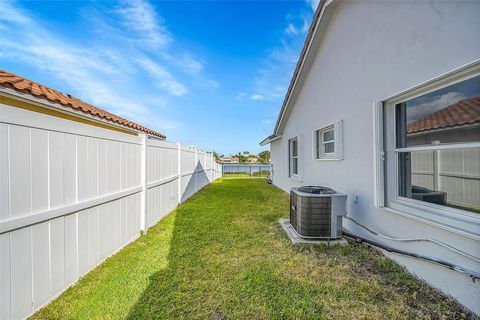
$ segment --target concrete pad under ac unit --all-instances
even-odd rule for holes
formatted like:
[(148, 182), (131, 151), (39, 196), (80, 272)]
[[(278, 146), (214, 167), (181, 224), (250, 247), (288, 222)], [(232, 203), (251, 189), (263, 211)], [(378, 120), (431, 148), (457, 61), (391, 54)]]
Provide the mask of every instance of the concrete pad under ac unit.
[(343, 238), (337, 239), (306, 239), (301, 237), (295, 230), (291, 225), (289, 219), (282, 218), (278, 220), (282, 228), (285, 232), (293, 244), (299, 244), (303, 243), (312, 244), (325, 244), (329, 246), (334, 245), (340, 245), (344, 246), (348, 244), (347, 240)]

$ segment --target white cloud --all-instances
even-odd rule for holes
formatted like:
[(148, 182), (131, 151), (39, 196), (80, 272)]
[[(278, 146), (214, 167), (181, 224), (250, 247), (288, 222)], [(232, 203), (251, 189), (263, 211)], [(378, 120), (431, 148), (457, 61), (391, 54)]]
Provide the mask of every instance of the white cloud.
[(9, 2), (5, 1), (0, 1), (0, 10), (3, 14), (0, 15), (0, 21), (3, 21), (13, 23), (30, 23), (31, 21), (29, 17), (28, 17), (19, 10), (15, 9)]
[(182, 58), (178, 60), (180, 65), (187, 73), (195, 75), (202, 71), (204, 68), (205, 62), (200, 60), (193, 57), (189, 54), (184, 54)]
[(245, 94), (244, 92), (240, 92), (239, 94), (234, 97), (238, 100), (243, 100), (244, 96), (245, 98)]
[[(89, 44), (77, 39), (74, 41), (64, 37), (54, 31), (31, 13), (18, 7), (16, 3), (0, 0), (0, 61), (11, 61), (15, 64), (23, 63), (51, 78), (51, 82), (43, 83), (63, 90), (87, 102), (163, 133), (171, 134), (185, 125), (175, 117), (173, 109), (168, 106), (175, 104), (170, 100), (188, 93), (186, 82), (199, 87), (214, 90), (221, 86), (218, 82), (205, 76), (205, 61), (178, 43), (167, 29), (162, 18), (155, 12), (155, 7), (145, 0), (125, 1), (114, 7), (101, 3), (92, 3), (80, 9), (81, 18), (85, 19), (86, 31), (95, 32), (96, 37), (91, 37)], [(154, 81), (145, 80), (145, 74), (149, 75)]]
[(184, 123), (183, 122), (172, 119), (168, 119), (161, 117), (163, 118), (157, 119), (152, 120), (154, 121), (148, 121), (148, 120), (145, 122), (147, 126), (152, 127), (158, 127), (161, 131), (162, 133), (168, 131), (176, 130), (184, 127)]
[(289, 23), (286, 29), (285, 28), (285, 33), (289, 34), (290, 35), (298, 35), (299, 31), (292, 23)]
[(308, 30), (311, 17), (311, 13), (305, 13), (304, 11), (298, 14), (287, 14), (286, 21), (287, 26), (284, 30), (284, 34), (279, 40), (279, 46), (271, 49), (269, 54), (264, 60), (259, 68), (253, 81), (253, 91), (255, 94), (250, 97), (254, 100), (271, 101), (276, 101), (280, 102), (285, 96), (286, 91), (294, 69), (298, 59), (301, 48), (304, 42), (305, 37)]
[[(163, 19), (156, 14), (155, 7), (146, 0), (135, 0), (131, 1), (124, 1), (121, 6), (114, 11), (121, 23), (121, 27), (125, 27), (130, 32), (125, 32), (124, 29), (111, 27), (117, 24), (116, 20), (95, 11), (93, 18), (87, 17), (101, 28), (106, 30), (109, 38), (113, 34), (121, 38), (124, 42), (132, 44), (136, 47), (156, 57), (155, 62), (164, 61), (163, 65), (168, 64), (183, 72), (196, 77), (202, 77), (201, 72), (204, 70), (206, 62), (188, 51), (175, 45), (175, 40), (173, 36), (164, 25)], [(91, 15), (91, 12), (86, 12), (86, 16)]]
[[(179, 80), (179, 74), (189, 75), (191, 80), (191, 85), (197, 85), (203, 88), (216, 89), (220, 86), (218, 82), (205, 76), (204, 72), (206, 61), (198, 57), (193, 53), (179, 45), (172, 34), (166, 28), (162, 18), (156, 14), (155, 7), (145, 0), (135, 0), (131, 2), (123, 2), (111, 15), (111, 10), (100, 6), (95, 9), (91, 7), (83, 10), (83, 16), (95, 26), (96, 32), (105, 37), (107, 41), (113, 37), (136, 51), (134, 57), (140, 61), (151, 60), (160, 67), (153, 67), (148, 62), (148, 69), (163, 79), (158, 82), (158, 87), (165, 89), (170, 93), (177, 96), (183, 95), (187, 92), (186, 85)], [(178, 71), (174, 76), (172, 70)], [(141, 67), (147, 67), (146, 62)]]
[(296, 43), (297, 41), (301, 41), (300, 37), (291, 38), (293, 42), (283, 42), (283, 47), (274, 48), (269, 55), (264, 61), (261, 69), (258, 70), (253, 84), (255, 88), (255, 94), (251, 99), (258, 100), (267, 100), (265, 101), (279, 100), (283, 98), (298, 58), (298, 53), (300, 49), (300, 43)]
[(295, 37), (303, 33), (307, 33), (309, 28), (309, 21), (306, 15), (295, 15), (291, 14), (287, 16), (287, 20), (290, 21), (284, 31), (285, 34), (292, 37)]
[(176, 96), (180, 96), (185, 95), (187, 91), (186, 87), (177, 81), (170, 72), (160, 65), (147, 58), (144, 58), (137, 60), (140, 66), (152, 76), (153, 76), (156, 81), (157, 86), (166, 90), (171, 94)]
[(261, 101), (266, 99), (266, 97), (264, 95), (260, 94), (253, 94), (251, 97), (252, 100)]
[[(29, 15), (5, 2), (0, 2), (0, 8), (3, 16), (16, 17), (5, 24), (6, 32), (0, 33), (0, 60), (20, 61), (31, 65), (35, 68), (50, 76), (53, 82), (59, 81), (65, 83), (64, 87), (70, 93), (89, 103), (134, 121), (144, 124), (152, 123), (151, 129), (179, 127), (178, 123), (173, 120), (168, 122), (162, 117), (160, 122), (152, 107), (158, 108), (166, 105), (165, 97), (155, 94), (154, 98), (148, 92), (140, 94), (135, 82), (135, 75), (138, 71), (138, 67), (131, 62), (131, 56), (138, 53), (125, 48), (119, 48), (115, 46), (104, 48), (80, 46), (60, 37), (46, 28)], [(183, 94), (186, 89), (179, 84), (166, 73), (162, 83), (166, 90), (174, 94)]]
[(309, 29), (310, 25), (307, 19), (305, 18), (303, 18), (302, 34), (303, 33), (307, 33)]
[(461, 93), (452, 91), (442, 95), (428, 96), (418, 98), (413, 100), (408, 104), (407, 111), (407, 123), (410, 123), (442, 109), (463, 99), (466, 97)]
[(145, 44), (153, 48), (157, 48), (166, 45), (171, 39), (171, 35), (163, 25), (161, 19), (156, 13), (155, 9), (149, 2), (141, 0), (132, 0), (130, 1), (124, 1), (120, 7), (116, 11), (120, 18), (123, 25), (128, 29), (136, 32), (141, 37), (139, 42), (143, 45)]
[(320, 2), (320, 0), (307, 0), (305, 1), (309, 4), (313, 11), (317, 11), (316, 10)]

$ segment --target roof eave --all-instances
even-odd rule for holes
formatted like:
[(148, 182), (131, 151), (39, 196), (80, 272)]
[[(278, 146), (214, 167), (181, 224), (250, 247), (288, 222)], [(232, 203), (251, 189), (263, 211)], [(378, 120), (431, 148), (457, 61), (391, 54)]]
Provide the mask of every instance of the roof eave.
[(475, 128), (480, 127), (480, 122), (475, 122), (473, 123), (469, 123), (458, 125), (454, 125), (445, 127), (437, 128), (432, 128), (432, 129), (407, 133), (408, 136), (417, 136), (427, 134), (435, 133), (453, 130), (464, 129), (471, 129)]
[(260, 146), (264, 146), (271, 143), (272, 142), (281, 138), (281, 135), (277, 135), (273, 134), (275, 135), (271, 135), (260, 142)]

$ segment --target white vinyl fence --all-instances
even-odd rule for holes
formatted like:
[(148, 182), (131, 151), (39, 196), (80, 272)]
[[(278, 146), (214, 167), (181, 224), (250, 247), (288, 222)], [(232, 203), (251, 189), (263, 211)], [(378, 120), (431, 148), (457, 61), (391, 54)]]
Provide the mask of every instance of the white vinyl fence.
[(222, 166), (222, 176), (233, 175), (248, 175), (252, 177), (268, 177), (271, 173), (271, 164), (246, 163), (223, 163)]
[(105, 259), (139, 236), (141, 230), (146, 231), (174, 208), (221, 175), (221, 169), (211, 154), (150, 138), (144, 135), (135, 136), (33, 112), (0, 104), (0, 320), (25, 318), (54, 298)]
[(462, 149), (417, 151), (411, 154), (412, 178), (412, 184), (433, 190), (446, 192), (448, 203), (459, 206), (476, 210), (480, 210), (480, 169), (479, 165), (480, 153), (480, 148)]

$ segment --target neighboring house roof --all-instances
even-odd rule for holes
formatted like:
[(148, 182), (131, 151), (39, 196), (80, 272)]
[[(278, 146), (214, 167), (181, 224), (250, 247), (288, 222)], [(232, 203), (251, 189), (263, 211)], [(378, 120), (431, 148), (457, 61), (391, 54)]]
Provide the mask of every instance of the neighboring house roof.
[(283, 117), (289, 106), (291, 98), (296, 87), (297, 81), (302, 73), (304, 64), (310, 54), (310, 48), (311, 48), (315, 38), (321, 38), (316, 36), (320, 22), (325, 15), (324, 15), (326, 8), (337, 0), (321, 0), (315, 12), (303, 47), (298, 60), (288, 88), (279, 113), (273, 133), (273, 134), (261, 141), (260, 145), (265, 145), (275, 140), (280, 137), (280, 126), (284, 117)]
[(49, 102), (57, 104), (62, 108), (68, 108), (88, 114), (94, 117), (99, 118), (139, 131), (144, 132), (162, 139), (166, 139), (165, 135), (162, 134), (130, 121), (84, 102), (72, 96), (63, 94), (63, 93), (13, 74), (0, 69), (0, 87), (6, 88), (29, 95), (35, 98), (43, 99)]
[(460, 126), (469, 125), (480, 123), (480, 96), (472, 98), (461, 100), (438, 111), (424, 117), (409, 124), (407, 128), (407, 133), (411, 134), (424, 132)]

